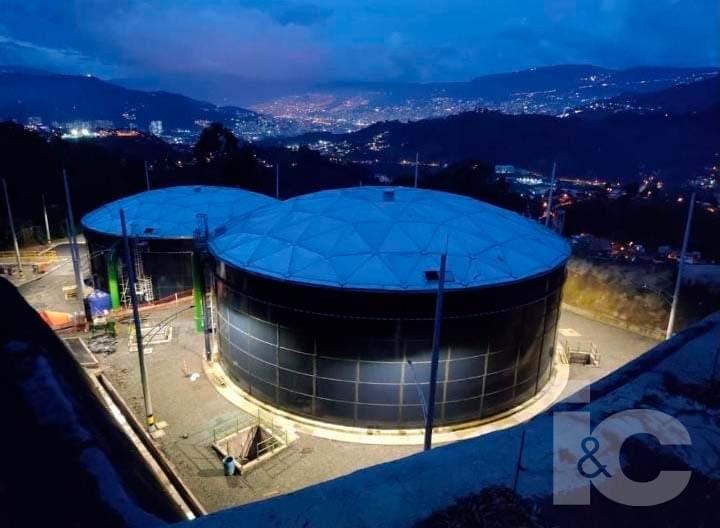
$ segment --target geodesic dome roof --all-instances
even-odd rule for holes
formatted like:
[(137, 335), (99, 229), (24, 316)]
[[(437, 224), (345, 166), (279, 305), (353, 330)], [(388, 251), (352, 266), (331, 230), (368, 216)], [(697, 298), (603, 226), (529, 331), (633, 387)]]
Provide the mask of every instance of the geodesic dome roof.
[(562, 238), (538, 223), (511, 212), (468, 197), (436, 191), (398, 187), (359, 187), (324, 191), (297, 197), (265, 207), (220, 229), (210, 242), (211, 253), (229, 265), (254, 273), (292, 282), (365, 290), (425, 290), (437, 288), (437, 273), (442, 252), (448, 253), (446, 289), (493, 285), (520, 280), (545, 273), (565, 263), (570, 254), (569, 246)]
[(242, 189), (216, 186), (178, 186), (147, 191), (111, 202), (85, 215), (81, 221), (83, 228), (107, 235), (122, 236), (119, 214), (120, 209), (124, 209), (129, 234), (146, 238), (165, 239), (185, 239), (192, 238), (194, 230), (199, 227), (197, 214), (207, 214), (208, 228), (211, 230), (234, 218), (241, 216), (255, 209), (277, 201), (270, 197)]

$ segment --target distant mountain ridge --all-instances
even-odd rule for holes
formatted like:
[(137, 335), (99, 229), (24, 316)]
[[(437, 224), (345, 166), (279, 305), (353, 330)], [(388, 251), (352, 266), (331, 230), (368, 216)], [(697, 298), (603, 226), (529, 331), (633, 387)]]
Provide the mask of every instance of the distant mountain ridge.
[(682, 82), (691, 82), (719, 72), (720, 68), (638, 67), (618, 70), (590, 65), (558, 65), (511, 72), (480, 76), (465, 82), (419, 83), (349, 82), (326, 83), (317, 88), (333, 91), (354, 92), (377, 92), (378, 98), (394, 102), (406, 98), (449, 97), (467, 99), (478, 99), (493, 103), (499, 103), (507, 100), (512, 94), (524, 94), (537, 97), (544, 92), (553, 94), (557, 97), (577, 92), (577, 98), (595, 99), (614, 96), (622, 93), (651, 92), (670, 87)]
[(131, 89), (147, 91), (167, 91), (185, 94), (193, 98), (204, 101), (209, 101), (220, 106), (233, 105), (246, 106), (305, 91), (312, 87), (313, 83), (306, 81), (269, 81), (250, 79), (230, 74), (174, 74), (170, 75), (151, 75), (151, 76), (110, 79), (109, 82)]
[(630, 111), (638, 113), (661, 112), (679, 115), (700, 112), (716, 108), (720, 105), (720, 73), (698, 81), (679, 85), (656, 92), (637, 94), (624, 94), (607, 100), (599, 101), (589, 106), (594, 110), (609, 112), (626, 112)]
[[(304, 124), (309, 121), (335, 120), (348, 130), (344, 123), (353, 122), (362, 123), (356, 127), (382, 119), (420, 120), (428, 116), (446, 116), (477, 108), (488, 108), (510, 114), (568, 115), (572, 110), (601, 115), (608, 112), (631, 110), (644, 113), (650, 109), (664, 108), (673, 113), (683, 113), (683, 108), (701, 110), (710, 108), (719, 68), (646, 67), (617, 70), (589, 65), (561, 65), (478, 77), (466, 82), (427, 83), (375, 82), (337, 82), (320, 85), (313, 89), (326, 90), (339, 96), (308, 111), (295, 102), (279, 108), (280, 115), (289, 108), (300, 107), (297, 126), (293, 123), (286, 129), (277, 128), (273, 133), (296, 133), (313, 128)], [(151, 121), (162, 121), (165, 130), (182, 129), (197, 131), (205, 122), (220, 121), (228, 126), (261, 123), (264, 132), (282, 122), (240, 107), (221, 106), (165, 91), (146, 92), (123, 87), (94, 77), (57, 74), (16, 66), (0, 66), (0, 120), (9, 119), (24, 123), (31, 117), (39, 116), (45, 123), (81, 121), (111, 121), (115, 127), (135, 126), (146, 131)], [(350, 99), (355, 94), (363, 94), (350, 114), (342, 98)], [(406, 106), (398, 112), (394, 112), (399, 101)], [(240, 130), (255, 130), (259, 128), (239, 126)], [(451, 101), (466, 101), (462, 105)], [(258, 137), (253, 131), (249, 137)]]
[[(221, 104), (249, 106), (312, 93), (324, 93), (342, 96), (361, 94), (370, 98), (370, 104), (395, 104), (410, 99), (424, 100), (436, 97), (446, 97), (460, 99), (482, 99), (488, 104), (500, 104), (507, 101), (512, 93), (533, 93), (554, 91), (558, 97), (565, 97), (574, 90), (581, 91), (576, 104), (587, 103), (579, 98), (598, 99), (629, 93), (659, 90), (715, 72), (720, 71), (718, 67), (697, 68), (653, 67), (638, 67), (619, 70), (590, 65), (570, 64), (543, 67), (478, 76), (466, 81), (448, 82), (336, 81), (317, 83), (306, 81), (261, 81), (230, 74), (186, 75), (161, 75), (139, 78), (114, 79), (109, 82), (133, 89), (148, 90), (166, 90)], [(536, 94), (535, 98), (549, 97)], [(559, 105), (553, 105), (554, 112)]]
[(574, 65), (570, 64), (488, 75), (461, 82), (412, 83), (408, 82), (336, 82), (321, 84), (301, 94), (279, 97), (269, 102), (253, 105), (253, 109), (281, 121), (292, 120), (305, 126), (305, 130), (313, 130), (340, 133), (355, 131), (374, 122), (385, 120), (416, 121), (423, 119), (438, 118), (483, 108), (500, 111), (506, 114), (538, 114), (560, 116), (599, 101), (625, 94), (647, 93), (701, 80), (717, 73), (720, 68), (641, 67), (617, 70), (589, 65)]
[(16, 120), (22, 122), (33, 116), (40, 116), (45, 123), (91, 120), (96, 121), (110, 121), (117, 127), (135, 126), (146, 131), (151, 121), (161, 120), (165, 129), (181, 128), (186, 129), (197, 128), (196, 121), (218, 121), (229, 123), (234, 120), (253, 119), (257, 116), (252, 111), (236, 107), (219, 107), (213, 104), (195, 100), (182, 95), (166, 92), (146, 92), (124, 88), (91, 76), (64, 75), (17, 67), (0, 67), (0, 120)]
[[(494, 164), (510, 164), (547, 173), (555, 159), (560, 164), (562, 176), (607, 180), (632, 180), (644, 173), (656, 173), (667, 181), (682, 182), (706, 171), (707, 167), (717, 164), (720, 141), (720, 75), (703, 72), (698, 81), (677, 85), (652, 93), (632, 93), (598, 101), (557, 116), (537, 114), (510, 114), (484, 109), (444, 117), (407, 122), (395, 121), (380, 122), (358, 131), (345, 134), (314, 133), (281, 140), (284, 144), (305, 144), (342, 151), (345, 159), (355, 162), (385, 165), (381, 170), (402, 171), (401, 160), (406, 164), (419, 152), (421, 160), (442, 164), (474, 159)], [(598, 74), (596, 69), (582, 71), (575, 69), (574, 74)], [(626, 80), (636, 75), (624, 73)]]
[(509, 164), (549, 174), (553, 161), (557, 160), (561, 176), (616, 181), (633, 181), (641, 174), (657, 172), (664, 181), (683, 182), (716, 162), (716, 155), (720, 141), (720, 108), (716, 104), (712, 109), (688, 115), (618, 113), (592, 119), (576, 116), (564, 118), (542, 115), (510, 115), (488, 110), (463, 113), (445, 118), (431, 119), (405, 123), (394, 121), (379, 123), (350, 134), (310, 134), (284, 140), (285, 144), (314, 144), (320, 140), (341, 146), (346, 153), (345, 159), (354, 162), (381, 164), (401, 171), (400, 160), (413, 160), (417, 151), (422, 162), (451, 163), (471, 159), (480, 160), (493, 164)]
[(720, 68), (709, 67), (701, 68), (677, 67), (635, 67), (624, 69), (614, 69), (588, 65), (558, 65), (519, 71), (511, 73), (489, 75), (475, 78), (469, 82), (477, 88), (492, 87), (501, 84), (513, 91), (532, 91), (572, 89), (577, 87), (583, 89), (604, 89), (615, 90), (622, 85), (634, 92), (646, 92), (655, 91), (666, 86), (671, 86), (680, 78), (694, 79), (718, 72)]

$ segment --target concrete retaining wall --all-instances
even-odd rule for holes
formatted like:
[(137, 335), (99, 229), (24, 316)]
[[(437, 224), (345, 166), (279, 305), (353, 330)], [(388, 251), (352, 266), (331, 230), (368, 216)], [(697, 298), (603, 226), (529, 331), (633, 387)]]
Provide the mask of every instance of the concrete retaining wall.
[(564, 308), (594, 320), (629, 330), (653, 338), (664, 339), (671, 301), (665, 292), (672, 291), (673, 281), (673, 270), (668, 266), (642, 265), (592, 261), (579, 258), (572, 258), (568, 266), (568, 276), (563, 293)]

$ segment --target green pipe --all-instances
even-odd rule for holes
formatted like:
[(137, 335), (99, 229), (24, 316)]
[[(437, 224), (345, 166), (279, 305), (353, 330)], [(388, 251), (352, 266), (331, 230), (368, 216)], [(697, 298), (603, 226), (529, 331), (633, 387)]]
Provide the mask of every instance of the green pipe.
[(111, 306), (113, 310), (120, 308), (120, 295), (118, 283), (118, 261), (116, 252), (112, 250), (105, 254), (106, 255), (108, 286), (111, 299)]
[(204, 283), (204, 275), (200, 256), (195, 252), (192, 253), (192, 274), (193, 288), (194, 310), (195, 326), (197, 331), (202, 332), (204, 328), (203, 319), (203, 306), (205, 290)]

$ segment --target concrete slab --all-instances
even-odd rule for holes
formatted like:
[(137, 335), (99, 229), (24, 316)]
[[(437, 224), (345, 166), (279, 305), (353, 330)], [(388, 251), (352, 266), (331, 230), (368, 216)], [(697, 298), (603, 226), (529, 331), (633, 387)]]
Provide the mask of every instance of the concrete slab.
[[(161, 430), (166, 434), (155, 442), (177, 469), (181, 477), (206, 508), (211, 511), (256, 501), (338, 477), (366, 467), (407, 456), (423, 449), (418, 445), (387, 445), (350, 443), (295, 430), (297, 438), (281, 453), (258, 466), (248, 475), (225, 478), (221, 461), (211, 447), (214, 436), (229, 428), (251, 425), (257, 421), (257, 415), (244, 411), (220, 395), (216, 387), (231, 386), (222, 376), (204, 373), (203, 335), (195, 331), (189, 300), (151, 311), (153, 316), (160, 319), (182, 311), (173, 322), (173, 342), (153, 345), (153, 353), (145, 357), (156, 419), (170, 424)], [(564, 396), (580, 391), (588, 382), (597, 379), (649, 349), (655, 342), (627, 331), (585, 319), (575, 314), (562, 312), (559, 327), (572, 329), (598, 345), (602, 355), (600, 368), (569, 365), (567, 384), (560, 392)], [(98, 355), (100, 366), (140, 421), (144, 422), (145, 414), (139, 377), (137, 353), (128, 351), (129, 319), (117, 324), (118, 344), (116, 353)], [(59, 285), (72, 281), (72, 265), (19, 288), (35, 307), (67, 311)], [(463, 438), (461, 433), (441, 439), (447, 442)], [(507, 418), (507, 424), (523, 420), (522, 415)], [(190, 380), (188, 373), (199, 373), (195, 381)]]
[(563, 336), (564, 337), (581, 337), (582, 334), (581, 334), (576, 330), (572, 328), (560, 328), (558, 331), (559, 335)]
[[(204, 364), (207, 379), (214, 384), (218, 393), (247, 413), (254, 416), (262, 414), (271, 416), (275, 424), (292, 436), (306, 435), (337, 441), (362, 444), (381, 445), (411, 445), (420, 446), (424, 444), (424, 429), (373, 429), (343, 426), (322, 422), (291, 414), (269, 406), (252, 397), (231, 382), (226, 382), (226, 376), (218, 362)], [(524, 404), (493, 417), (453, 427), (438, 427), (433, 429), (433, 443), (440, 444), (478, 436), (517, 425), (540, 413), (555, 403), (564, 391), (569, 376), (569, 365), (556, 363), (552, 378), (539, 394)]]

